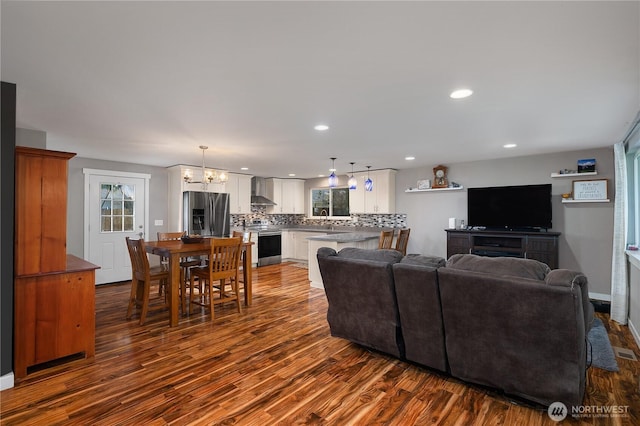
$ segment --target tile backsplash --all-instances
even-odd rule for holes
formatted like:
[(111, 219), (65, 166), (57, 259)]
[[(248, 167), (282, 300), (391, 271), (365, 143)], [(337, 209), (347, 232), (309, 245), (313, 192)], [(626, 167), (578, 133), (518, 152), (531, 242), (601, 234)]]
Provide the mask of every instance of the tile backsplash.
[(247, 225), (254, 219), (267, 219), (271, 225), (323, 225), (332, 224), (337, 226), (352, 227), (391, 228), (406, 228), (407, 214), (352, 214), (349, 219), (342, 220), (324, 219), (316, 219), (308, 218), (304, 215), (292, 214), (268, 214), (262, 211), (255, 211), (250, 214), (231, 214), (232, 226), (237, 227), (241, 227), (244, 220)]

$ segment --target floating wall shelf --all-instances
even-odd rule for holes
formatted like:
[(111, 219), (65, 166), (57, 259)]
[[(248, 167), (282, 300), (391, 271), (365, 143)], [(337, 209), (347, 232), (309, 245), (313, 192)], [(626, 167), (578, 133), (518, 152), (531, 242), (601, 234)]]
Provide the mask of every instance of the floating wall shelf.
[(610, 202), (610, 199), (594, 200), (579, 200), (567, 199), (563, 199), (562, 202), (563, 203), (567, 204), (572, 203), (606, 203)]
[(597, 171), (593, 171), (595, 172), (572, 173), (567, 173), (563, 174), (559, 173), (553, 173), (551, 174), (551, 178), (557, 178), (576, 177), (593, 176), (598, 174)]
[(460, 187), (446, 188), (440, 188), (420, 189), (406, 189), (405, 192), (408, 193), (428, 192), (432, 192), (451, 191), (461, 190), (465, 187), (461, 186), (458, 186)]

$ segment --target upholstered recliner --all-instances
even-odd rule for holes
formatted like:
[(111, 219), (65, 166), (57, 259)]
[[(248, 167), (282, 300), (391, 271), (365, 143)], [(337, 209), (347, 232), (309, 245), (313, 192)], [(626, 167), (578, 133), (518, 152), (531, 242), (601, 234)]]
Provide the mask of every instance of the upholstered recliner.
[(408, 255), (400, 262), (393, 265), (394, 279), (406, 359), (447, 373), (448, 369), (445, 346), (445, 334), (438, 283), (437, 268), (443, 266), (445, 262), (444, 258), (415, 255)]
[(588, 299), (587, 278), (582, 274), (566, 270), (550, 270), (547, 265), (533, 260), (509, 258), (491, 258), (465, 254), (451, 256), (446, 267), (438, 269), (438, 276), (446, 341), (447, 357), (451, 374), (466, 381), (486, 385), (547, 405), (559, 400), (569, 406), (581, 404), (584, 395), (586, 371), (586, 336), (593, 320), (593, 308)]
[(399, 251), (386, 249), (370, 250), (355, 248), (344, 248), (338, 253), (332, 248), (322, 247), (317, 252), (318, 262), (329, 304), (327, 318), (332, 336), (344, 338), (358, 344), (402, 358), (404, 357), (404, 350), (394, 284), (392, 265), (400, 261), (403, 256)]

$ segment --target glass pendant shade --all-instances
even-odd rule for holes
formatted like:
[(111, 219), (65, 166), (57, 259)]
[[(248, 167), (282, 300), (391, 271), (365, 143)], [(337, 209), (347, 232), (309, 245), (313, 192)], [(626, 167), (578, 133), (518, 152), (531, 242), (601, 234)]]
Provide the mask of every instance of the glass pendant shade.
[(356, 163), (352, 162), (350, 163), (352, 167), (352, 172), (351, 176), (348, 181), (348, 186), (350, 190), (355, 190), (357, 187), (357, 179), (354, 177), (353, 172), (353, 165)]
[(353, 175), (349, 178), (348, 183), (348, 185), (350, 190), (355, 190), (357, 187), (357, 180)]
[(335, 157), (331, 157), (332, 163), (331, 174), (329, 175), (328, 182), (328, 186), (331, 188), (335, 188), (338, 184), (338, 178), (335, 173)]
[(367, 178), (364, 183), (365, 187), (365, 190), (369, 192), (373, 191), (373, 182), (369, 176), (369, 170), (371, 166), (367, 166), (368, 171), (367, 172)]
[(332, 171), (328, 179), (328, 183), (330, 188), (333, 188), (337, 186), (338, 180), (337, 175), (336, 177), (335, 172)]
[(373, 191), (373, 181), (368, 177), (365, 181), (364, 186), (365, 184), (365, 190), (370, 192)]

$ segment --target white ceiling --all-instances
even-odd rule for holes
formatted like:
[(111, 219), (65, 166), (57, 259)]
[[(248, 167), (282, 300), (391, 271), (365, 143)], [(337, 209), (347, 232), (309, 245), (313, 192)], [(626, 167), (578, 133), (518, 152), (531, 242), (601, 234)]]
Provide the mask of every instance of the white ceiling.
[[(47, 148), (75, 152), (78, 156), (160, 166), (201, 163), (200, 145), (208, 145), (206, 165), (238, 172), (244, 166), (254, 175), (286, 177), (289, 172), (306, 179), (328, 171), (331, 157), (337, 157), (337, 172), (350, 172), (350, 161), (356, 162), (355, 169), (426, 167), (449, 163), (609, 146), (623, 138), (640, 107), (640, 2), (181, 2), (48, 2), (1, 1), (1, 80), (17, 84), (17, 127), (47, 131)], [(460, 86), (474, 89), (473, 97), (455, 101), (447, 95)], [(327, 123), (331, 129), (321, 134), (312, 128), (317, 123)], [(505, 143), (517, 143), (516, 149), (503, 149)], [(417, 157), (412, 163), (404, 159), (408, 154)]]

